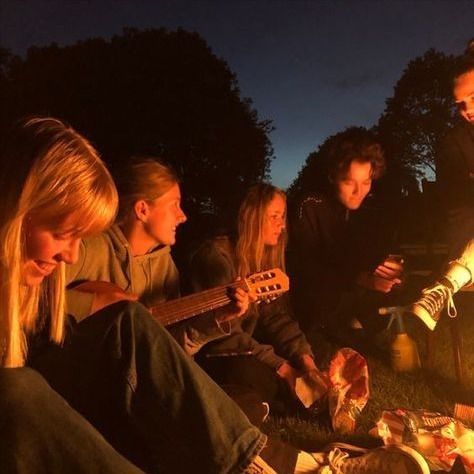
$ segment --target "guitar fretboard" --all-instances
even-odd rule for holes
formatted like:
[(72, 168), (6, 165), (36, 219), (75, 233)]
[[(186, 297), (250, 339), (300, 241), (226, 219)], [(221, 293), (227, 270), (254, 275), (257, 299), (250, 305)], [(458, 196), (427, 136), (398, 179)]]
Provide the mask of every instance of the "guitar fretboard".
[(150, 308), (152, 315), (161, 323), (166, 326), (191, 318), (195, 316), (224, 306), (228, 304), (232, 301), (228, 294), (229, 289), (241, 287), (245, 288), (246, 284), (244, 279), (228, 284), (217, 287), (194, 294), (182, 297), (181, 298), (164, 302)]

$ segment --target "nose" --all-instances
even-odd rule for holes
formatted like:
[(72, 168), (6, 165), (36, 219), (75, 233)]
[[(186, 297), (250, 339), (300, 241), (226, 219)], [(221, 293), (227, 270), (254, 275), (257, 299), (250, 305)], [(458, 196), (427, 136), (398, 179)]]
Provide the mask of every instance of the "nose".
[(357, 183), (355, 183), (354, 186), (352, 194), (357, 197), (358, 196), (361, 194), (361, 186)]
[(181, 224), (187, 221), (187, 217), (181, 207), (179, 208), (178, 217), (178, 223)]
[(60, 255), (60, 260), (68, 264), (72, 264), (78, 261), (79, 255), (79, 248), (81, 240), (80, 238), (71, 238), (66, 241), (66, 244)]

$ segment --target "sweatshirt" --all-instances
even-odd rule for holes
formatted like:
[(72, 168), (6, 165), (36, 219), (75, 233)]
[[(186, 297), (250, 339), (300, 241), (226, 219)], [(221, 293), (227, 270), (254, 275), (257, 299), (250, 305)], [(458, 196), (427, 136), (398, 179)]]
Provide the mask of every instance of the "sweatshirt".
[[(77, 284), (87, 281), (104, 281), (113, 283), (126, 292), (137, 295), (141, 303), (148, 307), (155, 305), (161, 302), (179, 297), (179, 274), (170, 252), (170, 246), (159, 245), (144, 255), (132, 256), (129, 244), (119, 226), (115, 224), (108, 230), (98, 235), (82, 240), (78, 260), (75, 264), (67, 266), (66, 280), (68, 289), (66, 295), (68, 312), (79, 321), (90, 315), (94, 294), (73, 289)], [(222, 328), (216, 321), (213, 313), (206, 313), (183, 324), (178, 324), (170, 328), (170, 331), (187, 353), (192, 355), (200, 349), (202, 345), (210, 340), (226, 334), (226, 330)]]

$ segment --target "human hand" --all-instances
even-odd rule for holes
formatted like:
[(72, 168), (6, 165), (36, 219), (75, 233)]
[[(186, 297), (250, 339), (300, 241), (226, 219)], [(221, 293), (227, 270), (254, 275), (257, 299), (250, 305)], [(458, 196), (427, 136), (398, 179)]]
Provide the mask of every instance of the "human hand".
[(249, 304), (251, 301), (249, 294), (244, 289), (240, 288), (236, 288), (230, 295), (233, 301), (229, 304), (222, 308), (216, 310), (215, 314), (216, 314), (215, 318), (218, 323), (229, 321), (242, 316), (248, 311)]
[(308, 354), (304, 354), (299, 358), (298, 362), (298, 366), (300, 370), (303, 374), (309, 372), (313, 370), (318, 370), (313, 357), (312, 356)]
[(316, 368), (307, 372), (302, 376), (307, 386), (311, 387), (314, 394), (315, 399), (320, 399), (325, 396), (330, 386), (328, 375)]
[(401, 284), (401, 280), (404, 269), (404, 262), (402, 257), (398, 255), (390, 255), (374, 270), (374, 275), (390, 280), (398, 280)]
[(118, 286), (112, 283), (103, 281), (89, 281), (80, 284), (71, 289), (76, 291), (80, 291), (94, 294), (91, 309), (91, 315), (107, 306), (123, 300), (132, 301), (138, 301), (138, 295), (127, 293)]
[(397, 262), (387, 257), (382, 264), (378, 265), (376, 269), (372, 273), (366, 272), (361, 272), (357, 279), (357, 283), (361, 286), (371, 290), (383, 293), (388, 293), (392, 291), (393, 287), (402, 283), (403, 263), (401, 262)]
[(295, 390), (296, 380), (299, 374), (297, 370), (291, 366), (288, 362), (284, 362), (277, 371), (278, 376), (280, 376), (288, 385), (292, 393), (296, 395)]
[(389, 280), (382, 277), (377, 276), (373, 273), (365, 272), (361, 272), (357, 279), (357, 283), (361, 286), (370, 290), (385, 293), (389, 293), (392, 289), (392, 288), (396, 283), (396, 281)]
[[(330, 385), (328, 377), (326, 373), (320, 371), (316, 366), (313, 359), (308, 355), (302, 357), (303, 360), (306, 359), (307, 363), (303, 362), (301, 365), (305, 370), (300, 377), (297, 378), (295, 385), (295, 393), (297, 397), (306, 408), (313, 406), (315, 402), (323, 400), (328, 392)], [(312, 362), (308, 361), (311, 359)]]

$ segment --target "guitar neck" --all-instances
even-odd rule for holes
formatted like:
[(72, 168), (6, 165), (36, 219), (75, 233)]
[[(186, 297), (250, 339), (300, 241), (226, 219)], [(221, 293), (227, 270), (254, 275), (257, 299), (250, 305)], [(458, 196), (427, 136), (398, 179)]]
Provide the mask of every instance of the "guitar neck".
[(229, 288), (245, 287), (245, 281), (241, 280), (225, 285), (224, 285), (169, 301), (161, 303), (149, 309), (155, 319), (165, 326), (168, 326), (188, 319), (203, 313), (220, 308), (228, 304), (232, 301), (228, 294)]

